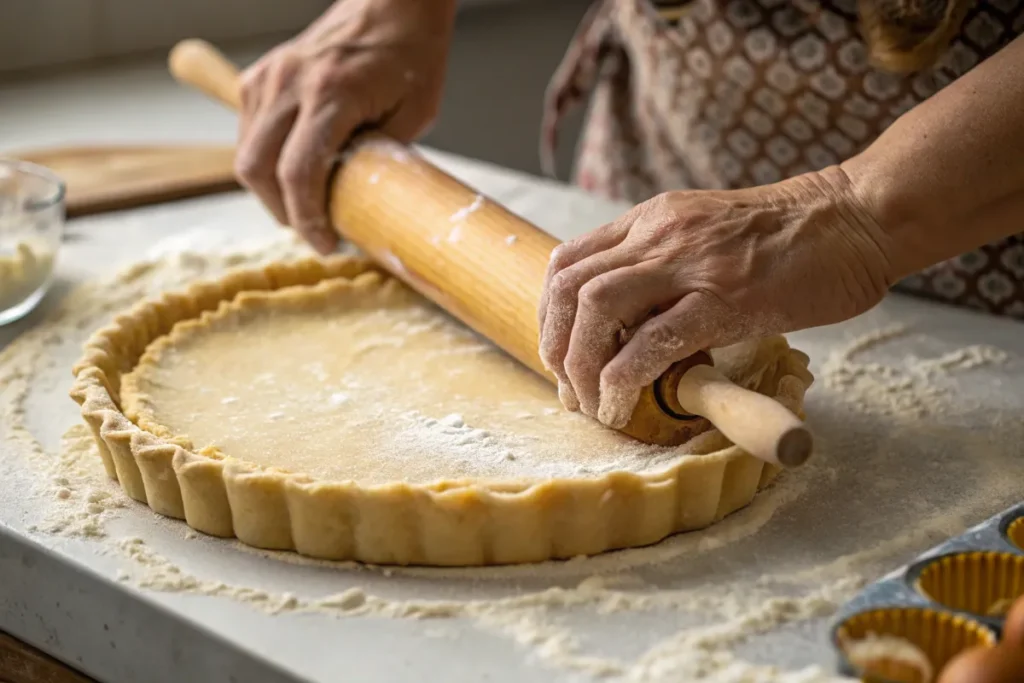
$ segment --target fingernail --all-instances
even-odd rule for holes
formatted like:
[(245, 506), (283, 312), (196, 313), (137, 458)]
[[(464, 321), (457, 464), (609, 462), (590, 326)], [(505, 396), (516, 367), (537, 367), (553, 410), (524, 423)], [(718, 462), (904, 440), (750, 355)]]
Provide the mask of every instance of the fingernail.
[(571, 385), (567, 382), (559, 381), (558, 388), (559, 400), (568, 411), (573, 412), (577, 412), (580, 407), (578, 399)]

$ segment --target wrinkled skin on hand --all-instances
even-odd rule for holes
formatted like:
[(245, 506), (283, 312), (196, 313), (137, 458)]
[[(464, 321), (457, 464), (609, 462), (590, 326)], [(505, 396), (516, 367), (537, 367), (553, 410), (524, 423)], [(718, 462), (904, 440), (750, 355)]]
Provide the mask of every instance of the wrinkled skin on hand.
[(241, 183), (256, 194), (280, 223), (292, 226), (322, 254), (334, 249), (338, 240), (327, 215), (327, 182), (338, 153), (357, 129), (370, 126), (402, 142), (410, 142), (425, 132), (438, 113), (454, 17), (455, 0), (347, 0), (337, 3), (297, 37), (275, 48), (242, 73), (242, 102), (236, 172)]
[(540, 309), (540, 357), (559, 379), (559, 395), (567, 410), (579, 410), (613, 428), (623, 428), (631, 415), (642, 387), (650, 384), (673, 363), (702, 349), (724, 346), (747, 339), (838, 322), (868, 310), (880, 301), (891, 283), (886, 234), (859, 201), (849, 179), (842, 170), (836, 167), (770, 185), (733, 191), (685, 191), (665, 193), (639, 205), (618, 220), (555, 249), (550, 262)]

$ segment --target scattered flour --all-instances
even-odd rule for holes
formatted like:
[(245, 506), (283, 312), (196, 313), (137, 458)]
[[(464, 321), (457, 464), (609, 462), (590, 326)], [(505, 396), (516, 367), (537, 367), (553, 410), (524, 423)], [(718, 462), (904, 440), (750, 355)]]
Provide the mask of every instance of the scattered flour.
[(989, 346), (979, 345), (972, 345), (967, 347), (955, 350), (933, 359), (919, 359), (911, 357), (908, 364), (912, 372), (928, 377), (947, 377), (951, 371), (965, 371), (985, 366), (1005, 364), (1009, 359), (1009, 354), (1000, 349)]
[(505, 241), (506, 245), (511, 246), (515, 244), (518, 240), (517, 236), (515, 235), (508, 235), (505, 239)]
[[(37, 533), (94, 539), (101, 551), (120, 553), (129, 562), (117, 579), (146, 590), (197, 594), (241, 601), (269, 614), (307, 613), (349, 618), (369, 616), (403, 619), (450, 619), (455, 624), (465, 621), (513, 641), (544, 665), (572, 673), (628, 681), (685, 681), (717, 683), (837, 683), (844, 680), (815, 667), (789, 671), (745, 661), (735, 650), (746, 641), (789, 625), (827, 617), (861, 588), (878, 563), (913, 552), (940, 536), (956, 533), (977, 517), (976, 507), (969, 501), (951, 501), (940, 514), (869, 549), (795, 572), (779, 566), (751, 584), (723, 580), (680, 589), (631, 580), (630, 571), (684, 566), (710, 553), (745, 540), (764, 527), (780, 508), (798, 501), (809, 486), (815, 466), (786, 477), (742, 511), (703, 532), (675, 536), (655, 546), (590, 558), (522, 567), (485, 567), (463, 570), (420, 568), (377, 568), (314, 561), (287, 553), (267, 553), (229, 542), (210, 540), (180, 526), (191, 548), (211, 544), (225, 552), (243, 552), (300, 565), (331, 567), (348, 583), (369, 571), (403, 580), (520, 581), (562, 582), (583, 574), (573, 585), (514, 591), (511, 595), (489, 599), (443, 600), (402, 599), (375, 594), (364, 585), (349, 585), (333, 594), (314, 596), (229, 583), (185, 569), (194, 556), (166, 557), (139, 537), (114, 538), (110, 522), (116, 517), (143, 514), (104, 473), (87, 427), (73, 425), (56, 449), (45, 449), (26, 424), (26, 404), (33, 380), (56, 367), (54, 348), (80, 339), (138, 299), (230, 267), (306, 253), (281, 243), (246, 250), (197, 252), (187, 240), (142, 263), (133, 264), (110, 279), (86, 285), (71, 293), (55, 313), (0, 352), (0, 422), (4, 441), (26, 457), (9, 459), (41, 471), (36, 493), (46, 517), (34, 527)], [(943, 408), (944, 393), (929, 389), (931, 379), (1007, 360), (1001, 350), (969, 346), (932, 359), (908, 358), (902, 366), (865, 363), (861, 354), (906, 334), (905, 330), (885, 329), (861, 338), (825, 363), (825, 391), (870, 413), (900, 416)], [(697, 614), (712, 620), (654, 640), (643, 652), (629, 657), (589, 651), (584, 634), (563, 621), (565, 610), (606, 618), (621, 613)], [(404, 418), (418, 437), (503, 453), (493, 434), (475, 428), (458, 414), (434, 418), (411, 413)], [(328, 395), (331, 405), (344, 405), (348, 395), (341, 390)]]
[(1008, 361), (1009, 355), (1004, 351), (988, 346), (974, 345), (948, 352), (936, 358), (921, 359), (908, 354), (899, 365), (860, 360), (871, 351), (887, 343), (910, 336), (910, 330), (904, 325), (894, 325), (867, 333), (853, 340), (846, 346), (831, 353), (822, 366), (822, 383), (858, 411), (880, 414), (893, 418), (913, 420), (928, 415), (941, 415), (962, 406), (950, 395), (956, 388), (951, 384), (941, 382), (957, 371), (965, 371), (991, 365), (1002, 365)]
[[(611, 676), (628, 681), (704, 681), (716, 683), (759, 681), (778, 683), (814, 682), (829, 683), (848, 680), (812, 667), (793, 672), (745, 662), (730, 653), (730, 649), (754, 636), (789, 624), (830, 615), (861, 588), (862, 580), (856, 577), (834, 578), (797, 597), (765, 597), (757, 592), (721, 595), (710, 591), (630, 591), (618, 589), (614, 578), (590, 577), (571, 588), (555, 588), (491, 600), (442, 601), (392, 600), (368, 594), (358, 586), (319, 598), (303, 598), (290, 593), (279, 594), (195, 577), (149, 548), (141, 538), (126, 538), (117, 543), (121, 552), (132, 560), (137, 570), (120, 578), (143, 588), (164, 592), (183, 592), (236, 599), (268, 613), (312, 613), (343, 617), (369, 616), (404, 619), (469, 619), (481, 627), (512, 639), (549, 666), (594, 676)], [(654, 645), (632, 663), (605, 656), (585, 654), (579, 637), (552, 617), (558, 609), (591, 610), (598, 616), (625, 611), (681, 610), (689, 613), (713, 608), (725, 618), (724, 622), (684, 630)]]

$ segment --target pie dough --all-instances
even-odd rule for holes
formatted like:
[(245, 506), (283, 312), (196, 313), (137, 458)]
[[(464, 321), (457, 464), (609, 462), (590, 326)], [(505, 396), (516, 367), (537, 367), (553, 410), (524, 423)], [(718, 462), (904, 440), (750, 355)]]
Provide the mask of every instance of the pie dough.
[[(715, 429), (676, 449), (642, 444), (585, 417), (563, 411), (551, 386), (416, 294), (360, 258), (335, 257), (238, 272), (138, 306), (92, 337), (78, 365), (72, 394), (92, 430), (107, 469), (130, 496), (198, 530), (268, 549), (293, 549), (308, 556), (379, 563), (459, 566), (540, 561), (653, 543), (673, 533), (705, 527), (747, 504), (778, 471), (733, 446)], [(714, 351), (716, 365), (737, 382), (773, 396), (798, 413), (811, 378), (806, 356), (775, 337)]]

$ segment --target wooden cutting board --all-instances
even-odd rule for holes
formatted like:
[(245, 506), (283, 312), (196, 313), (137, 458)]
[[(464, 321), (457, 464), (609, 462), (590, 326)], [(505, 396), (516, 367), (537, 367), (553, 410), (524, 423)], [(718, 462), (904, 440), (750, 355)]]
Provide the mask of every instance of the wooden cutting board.
[(63, 178), (67, 185), (67, 216), (72, 217), (131, 208), (238, 189), (238, 184), (233, 174), (234, 146), (196, 145), (132, 146), (106, 145), (102, 146), (69, 147), (13, 152), (9, 156), (45, 166)]

